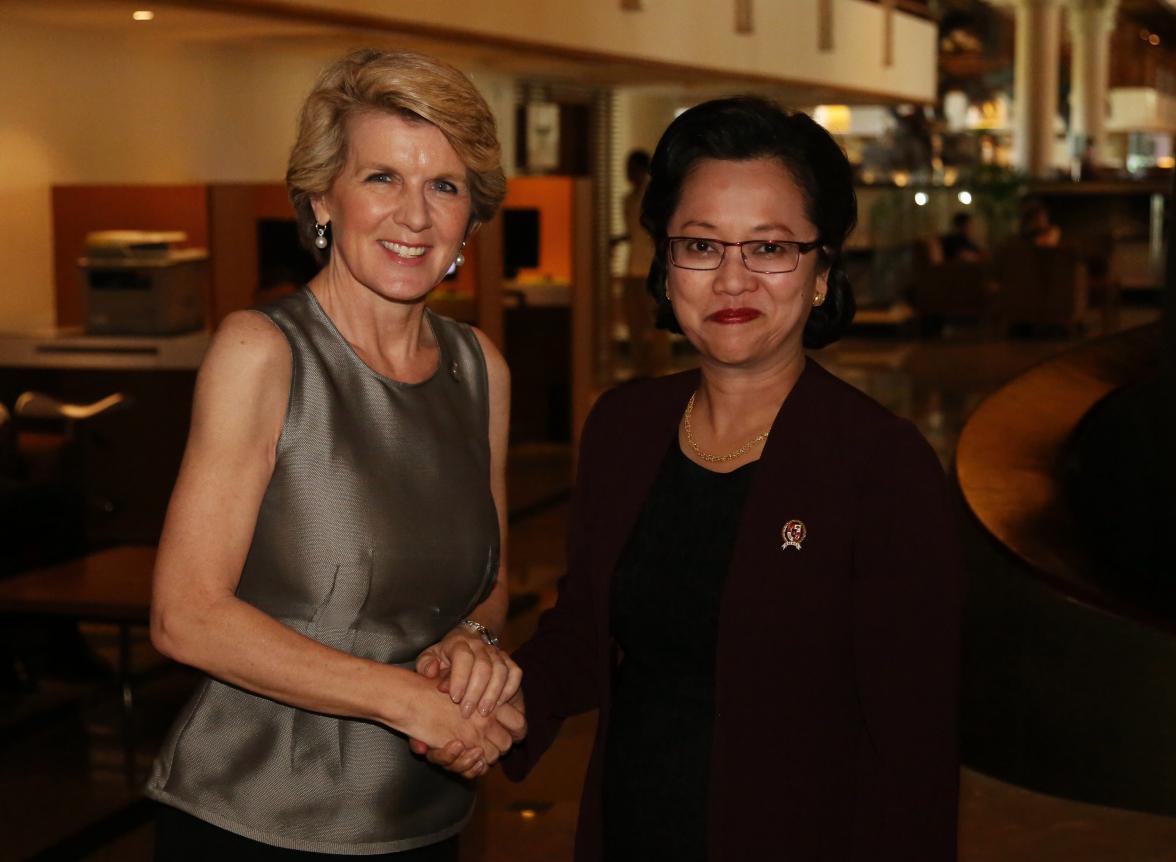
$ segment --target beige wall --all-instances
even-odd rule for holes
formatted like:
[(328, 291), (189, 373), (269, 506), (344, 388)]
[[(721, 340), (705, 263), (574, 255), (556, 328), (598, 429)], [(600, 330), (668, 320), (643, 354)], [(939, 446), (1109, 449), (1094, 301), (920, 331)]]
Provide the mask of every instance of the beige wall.
[[(50, 185), (64, 183), (176, 183), (226, 181), (281, 181), (299, 107), (321, 66), (346, 49), (341, 45), (254, 42), (233, 46), (153, 40), (146, 28), (142, 36), (67, 30), (0, 20), (0, 52), (9, 71), (0, 77), (0, 233), (7, 251), (4, 284), (0, 292), (0, 330), (26, 330), (54, 325)], [(513, 79), (485, 72), (474, 76), (494, 107), (508, 111), (513, 97)]]
[[(73, 30), (7, 18), (0, 5), (0, 50), (7, 71), (0, 78), (0, 233), (8, 253), (4, 287), (0, 291), (0, 330), (25, 330), (54, 324), (49, 186), (58, 183), (273, 181), (281, 180), (299, 103), (321, 66), (346, 46), (289, 39), (228, 44), (153, 38), (151, 30)], [(900, 14), (895, 16), (895, 66), (882, 67), (881, 7), (858, 0), (835, 0), (834, 51), (816, 52), (815, 0), (756, 4), (756, 35), (734, 35), (731, 9), (713, 0), (645, 0), (643, 13), (621, 13), (617, 2), (554, 3), (549, 0), (433, 0), (426, 4), (396, 0), (287, 0), (318, 8), (345, 9), (394, 20), (412, 20), (451, 30), (456, 24), (483, 35), (517, 38), (521, 20), (528, 40), (648, 59), (858, 88), (921, 101), (934, 97), (935, 26)], [(630, 145), (651, 145), (672, 114), (671, 99), (636, 93), (623, 107), (625, 130), (614, 138), (620, 160)], [(512, 154), (514, 76), (505, 72), (468, 69), (499, 116), (505, 153)]]
[(53, 325), (50, 186), (57, 183), (173, 183), (219, 180), (265, 181), (281, 179), (297, 106), (317, 67), (315, 60), (262, 49), (239, 51), (224, 48), (153, 43), (144, 37), (101, 35), (6, 22), (0, 29), (0, 51), (10, 72), (0, 77), (0, 231), (8, 249), (4, 288), (0, 293), (0, 329), (11, 330)]

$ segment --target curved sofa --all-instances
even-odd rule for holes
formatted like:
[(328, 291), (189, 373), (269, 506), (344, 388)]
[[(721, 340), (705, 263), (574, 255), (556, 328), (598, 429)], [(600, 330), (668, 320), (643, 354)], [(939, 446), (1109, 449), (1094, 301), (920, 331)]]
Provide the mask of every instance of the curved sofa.
[(1059, 796), (1155, 813), (1176, 814), (1176, 625), (1107, 591), (1063, 494), (1063, 469), (1068, 443), (1082, 418), (1106, 395), (1155, 371), (1160, 350), (1160, 326), (1140, 328), (1079, 346), (1030, 369), (984, 400), (962, 430), (956, 454), (956, 477), (968, 517), (964, 533), (971, 577), (965, 624), (961, 733), (964, 759), (970, 766), (1010, 782)]

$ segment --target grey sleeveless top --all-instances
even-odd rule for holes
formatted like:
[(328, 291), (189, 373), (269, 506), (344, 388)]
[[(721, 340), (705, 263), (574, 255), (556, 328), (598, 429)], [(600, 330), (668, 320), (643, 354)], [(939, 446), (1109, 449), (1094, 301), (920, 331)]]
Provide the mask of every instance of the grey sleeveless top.
[[(441, 355), (436, 373), (421, 384), (406, 384), (381, 376), (359, 359), (306, 288), (262, 310), (287, 337), (292, 353), (292, 383), (273, 474), (264, 496), (236, 595), (308, 637), (363, 658), (410, 667), (421, 650), (439, 640), (491, 591), (498, 561), (498, 522), (490, 490), (489, 409), (485, 360), (469, 326), (426, 312)], [(220, 827), (268, 844), (306, 851), (362, 855), (407, 850), (448, 838), (463, 826), (473, 806), (473, 787), (411, 755), (405, 738), (379, 724), (306, 712), (210, 679), (205, 679), (174, 725), (154, 765), (146, 794)]]

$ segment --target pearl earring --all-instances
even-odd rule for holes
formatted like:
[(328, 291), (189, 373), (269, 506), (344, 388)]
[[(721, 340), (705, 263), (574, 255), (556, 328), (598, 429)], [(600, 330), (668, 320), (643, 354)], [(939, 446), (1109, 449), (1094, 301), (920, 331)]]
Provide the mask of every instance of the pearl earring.
[[(454, 264), (455, 267), (459, 267), (463, 266), (466, 261), (466, 259), (463, 252), (459, 251), (459, 252), (455, 259)], [(466, 241), (462, 241), (461, 248), (464, 249), (466, 245)]]
[(314, 241), (314, 244), (319, 250), (326, 249), (329, 243), (328, 239), (326, 237), (326, 226), (316, 222), (315, 227), (317, 235)]

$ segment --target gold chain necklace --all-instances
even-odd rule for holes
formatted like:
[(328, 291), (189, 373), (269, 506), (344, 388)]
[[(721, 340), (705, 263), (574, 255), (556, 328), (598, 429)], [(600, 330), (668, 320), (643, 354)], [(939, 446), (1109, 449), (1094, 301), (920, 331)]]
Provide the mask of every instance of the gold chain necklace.
[(683, 422), (686, 439), (695, 455), (700, 459), (709, 463), (717, 463), (724, 462), (738, 458), (745, 454), (755, 445), (765, 440), (769, 435), (769, 431), (764, 431), (734, 451), (723, 455), (713, 455), (702, 451), (694, 438), (691, 425), (691, 417), (695, 401), (696, 391), (690, 397), (683, 416)]

